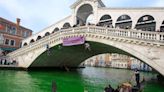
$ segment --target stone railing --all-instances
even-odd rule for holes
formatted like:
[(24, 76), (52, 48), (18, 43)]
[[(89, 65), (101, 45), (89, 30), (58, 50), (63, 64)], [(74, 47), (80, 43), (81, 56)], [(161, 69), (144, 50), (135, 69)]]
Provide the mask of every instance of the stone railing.
[(49, 42), (54, 42), (61, 41), (64, 36), (65, 38), (65, 35), (76, 34), (82, 33), (83, 34), (89, 33), (99, 35), (109, 36), (122, 38), (126, 38), (142, 40), (147, 41), (151, 43), (152, 42), (156, 42), (162, 44), (164, 44), (164, 33), (158, 32), (152, 32), (142, 31), (130, 29), (127, 30), (123, 29), (109, 28), (94, 26), (81, 26), (83, 27), (78, 27), (66, 29), (61, 30), (52, 34), (41, 39), (35, 42), (21, 48), (13, 52), (8, 54), (8, 56), (14, 55), (15, 56), (32, 51), (33, 50), (41, 47), (45, 47), (46, 44), (49, 44)]

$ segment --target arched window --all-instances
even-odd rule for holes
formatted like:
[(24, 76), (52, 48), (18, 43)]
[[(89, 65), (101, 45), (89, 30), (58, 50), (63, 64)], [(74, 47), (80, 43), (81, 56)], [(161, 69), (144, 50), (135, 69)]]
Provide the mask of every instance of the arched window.
[(70, 23), (66, 23), (63, 25), (63, 29), (66, 29), (71, 27)]
[(24, 44), (23, 46), (27, 46), (29, 44), (25, 43)]
[(164, 32), (164, 22), (163, 20), (161, 27), (160, 28), (160, 32)]
[(76, 20), (77, 18), (76, 23), (77, 21), (77, 25), (85, 25), (86, 23), (86, 21), (91, 14), (93, 14), (93, 9), (91, 5), (89, 4), (85, 4), (81, 6), (80, 6), (78, 10), (77, 11)]
[(145, 15), (141, 17), (138, 19), (138, 20), (135, 28), (138, 29), (145, 31), (155, 31), (156, 27), (156, 22), (153, 16), (149, 15)]
[(31, 43), (35, 42), (33, 38), (30, 42)]
[(50, 35), (50, 33), (48, 32), (46, 32), (45, 35), (46, 36)]
[(103, 15), (100, 19), (99, 24), (98, 22), (98, 26), (104, 26), (113, 27), (112, 24), (112, 20), (110, 15)]
[(53, 31), (52, 33), (59, 31), (59, 28), (57, 26)]
[(116, 29), (118, 27), (124, 29), (130, 29), (132, 26), (132, 21), (130, 16), (126, 15), (122, 15), (117, 19), (116, 24)]
[(43, 37), (39, 36), (38, 36), (36, 40), (37, 41), (41, 39)]

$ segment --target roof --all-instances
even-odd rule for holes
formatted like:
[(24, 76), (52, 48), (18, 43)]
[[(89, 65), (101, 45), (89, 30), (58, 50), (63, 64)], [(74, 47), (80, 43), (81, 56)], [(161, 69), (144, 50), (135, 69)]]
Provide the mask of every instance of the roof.
[[(0, 21), (3, 21), (8, 23), (8, 24), (16, 26), (17, 24), (13, 22), (8, 20), (1, 17), (0, 16)], [(32, 32), (32, 30), (27, 28), (20, 25), (21, 28), (28, 30)]]
[(73, 4), (72, 3), (71, 8), (74, 8), (80, 4), (81, 2), (86, 1), (92, 1), (100, 3), (99, 4), (99, 6), (104, 7), (105, 7), (104, 3), (100, 0), (78, 0)]
[(164, 8), (164, 7), (102, 7), (99, 9), (108, 10), (148, 10), (146, 9), (153, 10), (162, 10), (163, 12)]

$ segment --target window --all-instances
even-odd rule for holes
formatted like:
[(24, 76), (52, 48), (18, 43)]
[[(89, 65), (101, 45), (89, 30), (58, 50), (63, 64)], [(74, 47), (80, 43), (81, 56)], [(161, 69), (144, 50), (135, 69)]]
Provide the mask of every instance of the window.
[(25, 32), (27, 32), (26, 37), (28, 37), (30, 33), (27, 31)]
[(11, 40), (10, 44), (11, 46), (15, 46), (15, 41), (13, 40)]
[(5, 42), (6, 45), (9, 45), (9, 39), (6, 39)]
[(6, 32), (10, 33), (11, 27), (10, 25), (7, 25)]
[(23, 37), (27, 37), (27, 32), (25, 30), (23, 33)]
[(126, 16), (124, 15), (122, 15), (121, 18), (122, 19), (124, 19), (122, 20), (126, 19)]
[(144, 16), (146, 17), (143, 17), (143, 21), (147, 21), (148, 20), (148, 16)]
[(11, 34), (16, 35), (16, 28), (14, 27), (13, 26), (10, 32)]

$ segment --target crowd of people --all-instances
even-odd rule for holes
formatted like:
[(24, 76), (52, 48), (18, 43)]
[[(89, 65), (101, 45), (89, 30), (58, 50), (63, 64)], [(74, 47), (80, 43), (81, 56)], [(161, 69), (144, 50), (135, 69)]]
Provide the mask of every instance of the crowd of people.
[(0, 58), (0, 65), (18, 65), (18, 61), (17, 63), (16, 60), (11, 60), (4, 58)]
[(104, 88), (104, 92), (133, 92), (132, 89), (132, 85), (129, 83), (124, 83), (122, 84), (115, 89), (110, 86), (112, 85), (107, 85), (109, 86)]

